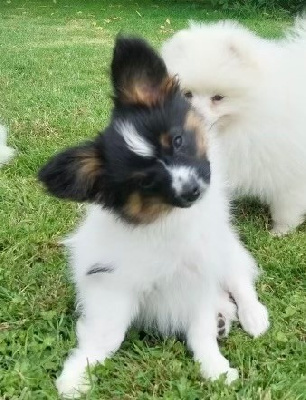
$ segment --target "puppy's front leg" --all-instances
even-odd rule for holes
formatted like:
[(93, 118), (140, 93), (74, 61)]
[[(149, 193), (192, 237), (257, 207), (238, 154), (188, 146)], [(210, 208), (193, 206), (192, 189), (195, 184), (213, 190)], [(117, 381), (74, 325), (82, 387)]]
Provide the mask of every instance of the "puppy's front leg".
[(102, 287), (92, 285), (82, 302), (83, 310), (83, 316), (78, 320), (77, 329), (78, 347), (71, 353), (64, 364), (64, 368), (56, 383), (59, 394), (66, 398), (76, 398), (86, 391), (90, 388), (90, 382), (86, 372), (87, 367), (103, 361), (119, 348), (124, 338), (125, 333), (131, 321), (132, 316), (135, 309), (135, 304), (131, 295), (127, 293), (117, 290), (113, 291), (107, 291)]
[(236, 369), (230, 368), (229, 362), (220, 352), (217, 340), (217, 328), (216, 321), (217, 309), (208, 301), (202, 303), (198, 313), (192, 319), (190, 327), (187, 333), (187, 338), (188, 344), (194, 355), (195, 360), (200, 361), (202, 375), (206, 378), (212, 380), (218, 379), (222, 374), (226, 374), (226, 383), (230, 383), (238, 378), (238, 372)]
[(233, 235), (229, 240), (230, 246), (229, 244), (230, 251), (228, 261), (227, 275), (224, 284), (225, 289), (233, 296), (238, 308), (238, 314), (239, 320), (244, 330), (254, 337), (257, 337), (262, 334), (268, 329), (269, 325), (268, 313), (266, 308), (263, 304), (259, 302), (255, 286), (255, 280), (258, 273), (257, 266), (254, 260), (248, 252)]

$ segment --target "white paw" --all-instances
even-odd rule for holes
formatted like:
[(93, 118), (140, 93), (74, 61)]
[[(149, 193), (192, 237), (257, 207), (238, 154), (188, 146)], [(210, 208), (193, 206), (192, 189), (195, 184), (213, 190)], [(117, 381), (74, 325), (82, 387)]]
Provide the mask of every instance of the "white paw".
[(270, 234), (274, 236), (281, 236), (292, 233), (297, 227), (299, 225), (303, 222), (303, 218), (301, 216), (300, 218), (296, 218), (292, 220), (288, 223), (280, 223), (274, 222), (273, 227), (270, 231)]
[(239, 378), (239, 374), (237, 369), (231, 368), (230, 368), (228, 360), (224, 358), (223, 358), (217, 362), (212, 362), (211, 360), (210, 364), (205, 367), (202, 364), (202, 373), (203, 377), (212, 381), (218, 380), (221, 376), (225, 374), (226, 376), (225, 383), (228, 384)]
[(229, 368), (226, 375), (226, 379), (225, 381), (227, 385), (231, 384), (231, 383), (239, 378), (239, 373), (237, 369), (233, 368)]
[(82, 394), (86, 393), (91, 387), (89, 379), (85, 372), (80, 374), (79, 371), (68, 370), (65, 368), (60, 376), (56, 381), (56, 385), (59, 395), (65, 398), (70, 399), (75, 399), (79, 398)]
[(273, 236), (280, 237), (285, 235), (291, 232), (293, 230), (286, 225), (276, 225), (270, 230), (270, 234)]
[(268, 313), (267, 309), (264, 305), (257, 301), (257, 302), (252, 303), (242, 307), (238, 307), (238, 314), (240, 323), (245, 331), (255, 338), (263, 334), (268, 329), (269, 325)]

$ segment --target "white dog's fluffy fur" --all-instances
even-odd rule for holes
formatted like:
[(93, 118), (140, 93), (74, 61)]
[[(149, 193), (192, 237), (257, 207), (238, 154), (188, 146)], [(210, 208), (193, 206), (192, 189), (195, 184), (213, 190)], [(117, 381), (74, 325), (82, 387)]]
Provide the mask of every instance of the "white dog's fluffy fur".
[[(273, 222), (273, 231), (277, 234), (283, 234), (297, 227), (303, 220), (306, 208), (306, 19), (299, 19), (283, 40), (264, 40), (237, 23), (228, 21), (208, 24), (191, 24), (190, 28), (177, 33), (165, 43), (162, 49), (162, 55), (170, 72), (178, 75), (184, 88), (193, 92), (193, 103), (203, 114), (207, 124), (218, 137), (223, 153), (228, 181), (233, 192), (240, 195), (255, 195), (270, 206)], [(216, 95), (225, 97), (220, 99)]]
[[(263, 333), (269, 327), (267, 310), (258, 300), (254, 285), (257, 272), (256, 263), (240, 243), (230, 226), (227, 203), (216, 164), (216, 158), (212, 153), (211, 158), (212, 178), (210, 186), (201, 200), (188, 209), (178, 209), (150, 224), (131, 227), (122, 222), (114, 215), (98, 206), (89, 206), (86, 218), (74, 235), (67, 239), (66, 243), (70, 251), (72, 267), (82, 314), (77, 324), (78, 346), (65, 362), (63, 371), (57, 382), (58, 391), (66, 397), (73, 397), (88, 389), (89, 383), (85, 373), (87, 365), (102, 362), (120, 347), (127, 329), (133, 322), (156, 328), (164, 334), (180, 332), (186, 335), (187, 342), (195, 357), (200, 362), (203, 376), (209, 379), (216, 379), (225, 372), (228, 383), (237, 378), (238, 373), (220, 353), (217, 342), (217, 313), (222, 312), (229, 322), (234, 316), (235, 310), (229, 301), (227, 292), (231, 293), (237, 303), (239, 320), (245, 330), (254, 337)], [(87, 274), (94, 268), (102, 268), (104, 273)]]
[(4, 126), (0, 125), (0, 167), (5, 164), (9, 162), (14, 155), (15, 151), (10, 147), (7, 146), (7, 130)]

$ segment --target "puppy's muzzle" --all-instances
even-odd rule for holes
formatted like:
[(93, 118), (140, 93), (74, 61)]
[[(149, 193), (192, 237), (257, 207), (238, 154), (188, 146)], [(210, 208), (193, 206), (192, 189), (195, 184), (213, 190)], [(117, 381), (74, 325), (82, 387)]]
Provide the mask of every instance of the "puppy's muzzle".
[(180, 207), (185, 208), (189, 207), (197, 200), (198, 200), (201, 195), (203, 190), (200, 185), (198, 181), (194, 178), (193, 177), (190, 181), (183, 184), (182, 189), (179, 195), (176, 196), (177, 205)]

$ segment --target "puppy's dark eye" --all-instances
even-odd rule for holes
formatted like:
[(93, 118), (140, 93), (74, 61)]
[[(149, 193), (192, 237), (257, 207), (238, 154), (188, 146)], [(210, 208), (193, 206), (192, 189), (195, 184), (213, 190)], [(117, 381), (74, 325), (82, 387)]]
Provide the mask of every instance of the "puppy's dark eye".
[(148, 189), (153, 187), (154, 183), (154, 177), (152, 176), (145, 176), (147, 177), (143, 177), (139, 182), (139, 186), (145, 189)]
[(184, 95), (187, 99), (191, 99), (193, 96), (192, 92), (190, 91), (186, 91), (184, 94)]
[(218, 102), (220, 101), (225, 97), (221, 95), (216, 95), (212, 97), (211, 96), (211, 100), (214, 102)]
[(183, 139), (181, 135), (178, 135), (174, 137), (172, 141), (173, 146), (175, 149), (179, 149), (182, 145), (183, 141)]

